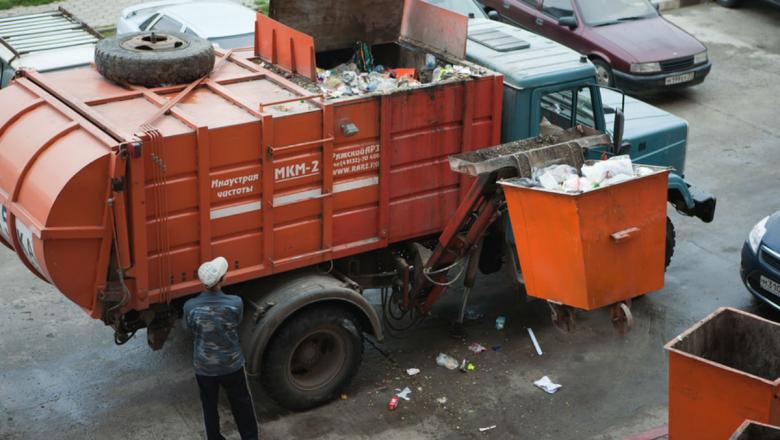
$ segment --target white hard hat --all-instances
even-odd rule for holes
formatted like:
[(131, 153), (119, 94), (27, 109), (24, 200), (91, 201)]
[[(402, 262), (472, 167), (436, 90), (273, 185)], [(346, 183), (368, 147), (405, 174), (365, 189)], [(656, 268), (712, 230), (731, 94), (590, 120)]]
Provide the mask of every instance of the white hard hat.
[(210, 288), (216, 285), (224, 276), (227, 273), (229, 265), (227, 261), (224, 257), (218, 257), (213, 260), (203, 263), (198, 270), (198, 275), (199, 279), (205, 287)]

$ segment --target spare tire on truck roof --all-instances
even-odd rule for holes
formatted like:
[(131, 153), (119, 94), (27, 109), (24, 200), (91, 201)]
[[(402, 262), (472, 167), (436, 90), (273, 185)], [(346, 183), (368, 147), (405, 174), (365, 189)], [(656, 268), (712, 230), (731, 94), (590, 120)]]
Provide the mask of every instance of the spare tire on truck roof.
[(98, 71), (106, 78), (116, 82), (153, 87), (186, 83), (194, 81), (210, 73), (213, 68), (215, 59), (213, 46), (209, 41), (198, 37), (175, 32), (135, 32), (100, 40), (95, 47), (95, 63)]

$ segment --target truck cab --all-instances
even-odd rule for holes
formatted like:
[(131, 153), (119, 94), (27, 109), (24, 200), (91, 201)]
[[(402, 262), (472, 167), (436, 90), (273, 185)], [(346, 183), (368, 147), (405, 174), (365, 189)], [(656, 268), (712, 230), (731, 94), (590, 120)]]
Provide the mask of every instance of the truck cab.
[(545, 125), (569, 128), (582, 124), (619, 138), (616, 147), (602, 146), (591, 149), (588, 158), (595, 159), (602, 155), (629, 154), (635, 162), (674, 168), (669, 178), (669, 201), (681, 214), (698, 217), (705, 222), (713, 221), (716, 201), (713, 196), (694, 187), (684, 180), (688, 125), (686, 121), (654, 106), (628, 96), (616, 89), (599, 86), (595, 66), (584, 56), (554, 41), (514, 26), (496, 21), (497, 17), (488, 15), (474, 0), (428, 0), (429, 2), (470, 17), (466, 55), (468, 60), (504, 75), (502, 141), (507, 142), (538, 136)]

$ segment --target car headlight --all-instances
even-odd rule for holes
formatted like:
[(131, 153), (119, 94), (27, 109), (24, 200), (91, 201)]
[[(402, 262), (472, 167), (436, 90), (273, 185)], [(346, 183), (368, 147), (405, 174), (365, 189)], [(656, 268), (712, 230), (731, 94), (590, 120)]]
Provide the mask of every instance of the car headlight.
[(656, 73), (661, 71), (660, 63), (656, 62), (651, 62), (649, 63), (639, 63), (630, 65), (630, 71), (633, 73)]
[(769, 216), (767, 216), (757, 223), (753, 228), (749, 234), (748, 239), (749, 244), (754, 253), (758, 253), (758, 248), (761, 242), (767, 231), (766, 226)]
[(708, 54), (706, 50), (705, 51), (694, 55), (694, 64), (700, 64), (704, 63), (708, 61)]

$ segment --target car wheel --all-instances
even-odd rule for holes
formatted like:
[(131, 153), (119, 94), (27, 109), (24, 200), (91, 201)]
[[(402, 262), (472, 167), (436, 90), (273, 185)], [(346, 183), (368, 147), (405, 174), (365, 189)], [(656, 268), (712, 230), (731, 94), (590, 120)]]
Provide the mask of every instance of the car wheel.
[(725, 7), (732, 8), (740, 6), (742, 2), (742, 0), (716, 0), (718, 4)]
[(115, 82), (154, 87), (192, 82), (210, 73), (214, 65), (215, 56), (212, 44), (207, 40), (197, 37), (175, 32), (158, 33), (152, 32), (135, 32), (101, 40), (97, 45), (95, 51), (95, 62), (97, 69), (104, 77)]
[(356, 373), (362, 360), (363, 350), (363, 336), (357, 320), (350, 312), (338, 307), (329, 306), (310, 309), (294, 317), (279, 330), (270, 343), (265, 354), (261, 374), (261, 382), (271, 397), (283, 407), (293, 410), (305, 410), (321, 405), (335, 399), (344, 388), (349, 384)]
[(612, 70), (610, 66), (604, 61), (600, 59), (592, 59), (593, 64), (596, 68), (598, 81), (600, 85), (609, 86), (614, 86), (614, 80)]

